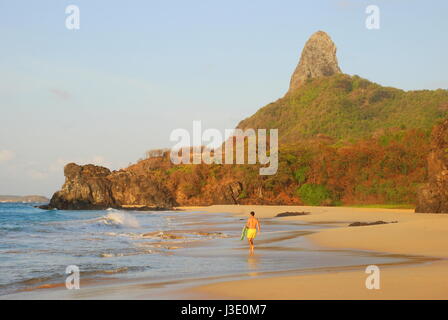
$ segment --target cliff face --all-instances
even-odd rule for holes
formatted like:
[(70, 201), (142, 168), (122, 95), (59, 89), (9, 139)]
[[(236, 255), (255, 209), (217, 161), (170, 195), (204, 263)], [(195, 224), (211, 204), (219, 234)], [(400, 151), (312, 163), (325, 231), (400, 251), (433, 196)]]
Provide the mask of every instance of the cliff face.
[(208, 184), (211, 187), (194, 197), (194, 184), (198, 182), (196, 176), (186, 178), (186, 174), (181, 172), (181, 182), (176, 182), (175, 178), (169, 179), (160, 172), (174, 168), (169, 162), (169, 157), (160, 157), (143, 161), (123, 170), (112, 172), (106, 168), (89, 164), (81, 166), (74, 163), (67, 164), (64, 169), (65, 182), (61, 189), (53, 195), (48, 206), (41, 206), (45, 209), (78, 210), (106, 209), (110, 207), (117, 208), (140, 207), (165, 209), (180, 205), (237, 204), (243, 187), (239, 181), (225, 179)]
[(303, 49), (299, 63), (294, 72), (291, 78), (289, 92), (298, 88), (308, 79), (330, 76), (341, 73), (336, 56), (336, 47), (328, 34), (322, 31), (318, 31), (312, 35), (306, 43)]
[(120, 171), (112, 172), (106, 168), (89, 164), (89, 165), (80, 166), (74, 163), (70, 163), (64, 167), (65, 182), (61, 190), (55, 193), (50, 201), (49, 207), (66, 210), (103, 209), (111, 207), (120, 207), (124, 205), (135, 205), (152, 207), (167, 208), (173, 207), (176, 203), (169, 191), (157, 181), (149, 176), (145, 176), (137, 175), (130, 171)]
[(415, 212), (420, 213), (448, 213), (448, 118), (443, 122), (434, 128), (432, 135), (431, 150), (428, 156), (427, 162), (428, 166), (428, 183), (421, 188), (418, 194), (417, 206)]

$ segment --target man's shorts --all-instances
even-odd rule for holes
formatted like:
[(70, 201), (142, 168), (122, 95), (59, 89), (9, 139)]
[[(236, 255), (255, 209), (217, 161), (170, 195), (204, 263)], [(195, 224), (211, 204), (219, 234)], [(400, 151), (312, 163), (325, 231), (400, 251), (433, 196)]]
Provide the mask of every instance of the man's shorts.
[(253, 228), (249, 228), (247, 231), (247, 238), (250, 239), (254, 239), (256, 236), (257, 230), (255, 228), (251, 229)]

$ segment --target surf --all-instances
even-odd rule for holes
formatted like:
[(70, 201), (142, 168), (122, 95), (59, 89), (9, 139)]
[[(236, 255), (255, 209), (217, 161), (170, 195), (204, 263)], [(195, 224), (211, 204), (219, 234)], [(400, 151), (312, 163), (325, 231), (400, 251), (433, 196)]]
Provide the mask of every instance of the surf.
[(111, 212), (110, 212), (106, 215), (98, 219), (101, 223), (106, 224), (104, 225), (119, 226), (133, 228), (140, 228), (140, 224), (138, 220), (133, 216), (130, 214), (118, 211), (113, 211)]

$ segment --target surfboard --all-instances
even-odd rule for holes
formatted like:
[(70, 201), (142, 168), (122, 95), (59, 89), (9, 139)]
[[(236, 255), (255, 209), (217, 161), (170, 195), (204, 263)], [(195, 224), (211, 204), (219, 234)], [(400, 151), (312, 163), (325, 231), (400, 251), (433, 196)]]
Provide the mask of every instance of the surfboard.
[(240, 241), (241, 240), (243, 240), (247, 235), (247, 231), (248, 229), (245, 225), (242, 230), (241, 237)]

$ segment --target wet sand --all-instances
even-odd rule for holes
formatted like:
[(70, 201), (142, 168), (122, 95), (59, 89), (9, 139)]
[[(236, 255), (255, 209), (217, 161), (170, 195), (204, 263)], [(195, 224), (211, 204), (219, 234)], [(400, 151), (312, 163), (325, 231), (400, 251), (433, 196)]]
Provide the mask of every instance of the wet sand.
[(343, 270), (339, 271), (330, 271), (321, 273), (283, 277), (272, 277), (264, 279), (257, 279), (225, 282), (203, 286), (193, 290), (195, 294), (202, 293), (201, 298), (212, 299), (267, 299), (271, 300), (282, 299), (297, 299), (301, 300), (316, 299), (344, 299), (354, 300), (371, 299), (444, 299), (448, 299), (448, 282), (447, 278), (448, 262), (444, 261), (421, 266), (391, 267), (381, 267), (381, 284), (379, 290), (367, 290), (365, 286), (366, 275), (362, 266), (356, 271)]
[[(276, 214), (287, 211), (310, 212), (311, 215), (277, 218), (286, 221), (297, 221), (315, 224), (328, 224), (336, 227), (323, 229), (304, 237), (320, 246), (331, 249), (344, 249), (367, 250), (374, 252), (408, 255), (423, 259), (420, 263), (396, 265), (378, 265), (380, 269), (380, 290), (368, 290), (365, 285), (367, 275), (365, 269), (367, 265), (339, 270), (317, 271), (313, 274), (299, 274), (291, 276), (274, 276), (267, 278), (224, 282), (206, 285), (192, 289), (191, 294), (212, 299), (448, 299), (448, 215), (426, 214), (415, 214), (411, 209), (376, 209), (336, 207), (272, 206), (212, 206), (201, 209), (205, 212), (229, 212), (239, 216), (246, 216), (253, 209), (260, 219), (273, 218)], [(398, 223), (356, 227), (347, 227), (351, 222), (371, 222), (379, 220)]]

